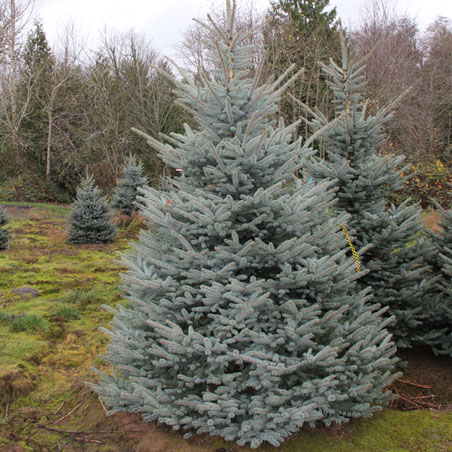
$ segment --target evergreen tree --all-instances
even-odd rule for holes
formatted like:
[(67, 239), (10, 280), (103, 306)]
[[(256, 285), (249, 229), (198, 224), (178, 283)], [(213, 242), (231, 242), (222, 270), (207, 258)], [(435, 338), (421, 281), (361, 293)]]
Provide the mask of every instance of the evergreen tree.
[(5, 226), (8, 222), (5, 209), (0, 208), (0, 250), (3, 250), (7, 248), (8, 243), (10, 239), (10, 235), (9, 228)]
[[(342, 52), (342, 68), (333, 62), (328, 66), (322, 65), (324, 71), (330, 78), (330, 86), (334, 96), (336, 123), (321, 135), (322, 150), (327, 158), (314, 158), (307, 166), (307, 175), (315, 181), (335, 180), (338, 201), (335, 208), (337, 212), (346, 212), (351, 215), (349, 225), (354, 245), (359, 250), (363, 268), (370, 270), (358, 281), (361, 287), (371, 286), (374, 292), (375, 301), (389, 308), (386, 315), (392, 315), (396, 318), (390, 329), (394, 334), (398, 347), (408, 347), (414, 342), (426, 342), (436, 336), (438, 332), (422, 332), (422, 321), (427, 314), (423, 306), (427, 298), (427, 291), (431, 285), (424, 257), (428, 248), (427, 243), (421, 236), (423, 229), (420, 218), (421, 208), (417, 205), (409, 205), (409, 199), (397, 207), (392, 205), (387, 208), (385, 198), (391, 192), (401, 189), (406, 179), (407, 167), (401, 167), (404, 157), (381, 153), (385, 138), (383, 127), (391, 118), (395, 102), (371, 115), (366, 112), (367, 102), (363, 100), (360, 94), (365, 84), (363, 73), (365, 67), (361, 62), (353, 63), (349, 58), (343, 34), (341, 34)], [(314, 130), (321, 130), (329, 121), (318, 109), (312, 110), (304, 104), (304, 108), (315, 118), (310, 123)]]
[(122, 177), (119, 181), (119, 183), (115, 190), (112, 200), (112, 206), (125, 215), (130, 216), (133, 212), (138, 210), (138, 207), (134, 204), (139, 193), (139, 188), (143, 187), (148, 184), (148, 180), (143, 174), (143, 166), (141, 161), (137, 161), (133, 155), (129, 155), (125, 160), (122, 173)]
[(441, 217), (439, 224), (441, 231), (437, 233), (430, 231), (429, 234), (431, 242), (427, 256), (428, 262), (431, 266), (433, 276), (439, 276), (435, 286), (429, 293), (429, 299), (431, 302), (428, 306), (429, 317), (424, 323), (424, 331), (441, 331), (441, 335), (429, 341), (435, 353), (446, 354), (452, 355), (452, 210), (443, 209), (440, 205), (436, 203), (436, 207), (440, 213)]
[[(293, 95), (307, 105), (315, 105), (323, 111), (330, 110), (329, 101), (329, 93), (324, 76), (318, 66), (318, 61), (327, 60), (340, 54), (340, 49), (338, 43), (338, 24), (336, 8), (331, 8), (330, 0), (273, 0), (271, 4), (271, 8), (268, 14), (271, 19), (264, 33), (265, 45), (268, 55), (268, 66), (270, 74), (280, 76), (292, 63), (304, 68), (303, 74), (287, 89), (280, 106), (283, 117), (290, 122), (296, 121), (305, 113), (299, 105), (289, 97)], [(300, 134), (306, 136), (309, 128), (299, 128)]]
[(77, 195), (71, 211), (70, 218), (69, 242), (74, 244), (103, 243), (109, 243), (115, 240), (116, 234), (116, 228), (111, 222), (113, 215), (109, 212), (109, 208), (105, 198), (101, 197), (99, 188), (95, 184), (92, 174), (83, 179), (80, 187), (77, 191)]
[(296, 178), (293, 188), (286, 186), (310, 153), (309, 144), (290, 140), (297, 124), (287, 126), (273, 119), (284, 87), (282, 79), (259, 86), (259, 73), (249, 79), (251, 47), (242, 45), (246, 35), (234, 34), (234, 7), (228, 0), (226, 27), (211, 23), (216, 35), (215, 79), (198, 86), (185, 77), (178, 87), (181, 103), (194, 114), (200, 129), (185, 128), (185, 134), (173, 134), (166, 145), (141, 132), (169, 166), (183, 169), (183, 175), (172, 180), (175, 189), (162, 193), (147, 186), (141, 193), (142, 212), (152, 230), (140, 231), (139, 240), (123, 259), (129, 270), (123, 277), (123, 290), (130, 303), (115, 310), (111, 330), (105, 330), (111, 338), (106, 357), (116, 371), (112, 378), (102, 374), (101, 383), (91, 385), (113, 411), (141, 412), (145, 420), (156, 420), (182, 430), (210, 433), (257, 448), (264, 440), (276, 446), (304, 424), (344, 422), (353, 417), (368, 416), (392, 397), (382, 390), (392, 381), (395, 348), (385, 327), (379, 307), (368, 302), (368, 289), (357, 290), (354, 259), (344, 257), (348, 246), (340, 227), (348, 215), (331, 216), (334, 194), (328, 182), (308, 187)]
[(30, 96), (29, 105), (30, 113), (23, 119), (21, 130), (26, 142), (27, 154), (34, 172), (37, 168), (41, 168), (40, 174), (45, 174), (46, 149), (48, 128), (46, 107), (47, 107), (51, 89), (51, 83), (52, 71), (55, 64), (55, 60), (53, 56), (41, 23), (36, 20), (35, 27), (29, 34), (25, 44), (23, 58), (25, 63), (23, 68), (24, 74), (23, 78), (25, 85), (23, 88), (25, 96)]

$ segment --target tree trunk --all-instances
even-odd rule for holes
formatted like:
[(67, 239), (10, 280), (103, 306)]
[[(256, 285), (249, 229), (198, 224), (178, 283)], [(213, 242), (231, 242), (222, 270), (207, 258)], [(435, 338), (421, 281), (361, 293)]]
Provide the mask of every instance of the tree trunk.
[(45, 179), (46, 191), (48, 191), (48, 189), (50, 181), (50, 160), (51, 154), (52, 132), (52, 128), (53, 118), (52, 111), (53, 110), (49, 109), (48, 114), (48, 128), (47, 139), (46, 160), (46, 177)]

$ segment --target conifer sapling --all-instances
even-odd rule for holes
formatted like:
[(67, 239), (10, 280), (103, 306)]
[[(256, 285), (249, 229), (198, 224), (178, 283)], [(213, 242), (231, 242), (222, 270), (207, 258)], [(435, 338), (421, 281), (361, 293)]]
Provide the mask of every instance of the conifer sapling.
[(9, 228), (5, 225), (7, 225), (8, 221), (5, 209), (0, 208), (0, 250), (3, 250), (7, 248), (9, 240), (10, 240), (10, 233)]
[(126, 157), (123, 167), (122, 176), (114, 192), (112, 200), (112, 206), (120, 211), (122, 214), (130, 216), (134, 212), (139, 209), (135, 203), (140, 188), (148, 184), (147, 178), (143, 174), (143, 166), (141, 161), (136, 159), (132, 154)]
[(76, 244), (84, 244), (107, 243), (114, 241), (116, 234), (116, 229), (112, 222), (112, 214), (104, 197), (101, 197), (99, 188), (96, 186), (92, 174), (83, 179), (80, 186), (77, 191), (76, 199), (72, 207), (70, 215), (70, 225), (68, 242)]

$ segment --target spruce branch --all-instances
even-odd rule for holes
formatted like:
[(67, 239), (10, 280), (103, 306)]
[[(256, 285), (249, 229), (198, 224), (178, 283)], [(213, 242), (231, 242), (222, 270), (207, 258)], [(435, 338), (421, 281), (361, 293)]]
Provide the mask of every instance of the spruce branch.
[(265, 60), (265, 56), (263, 56), (260, 61), (254, 76), (253, 83), (250, 90), (248, 94), (248, 102), (251, 98), (252, 94), (256, 88), (258, 84), (262, 74), (262, 72), (264, 65)]
[(215, 147), (212, 142), (209, 142), (209, 146), (212, 151), (216, 160), (220, 166), (223, 172), (226, 174), (226, 169), (224, 164), (221, 158), (217, 152)]
[(229, 77), (228, 76), (228, 73), (225, 61), (224, 60), (222, 52), (220, 49), (218, 41), (216, 41), (215, 44), (221, 65), (225, 78)]
[(201, 75), (205, 82), (207, 86), (211, 92), (215, 99), (217, 103), (220, 108), (222, 107), (222, 103), (213, 89), (204, 71), (203, 72), (202, 70)]
[(247, 126), (245, 135), (243, 139), (243, 149), (245, 149), (252, 129), (252, 127), (256, 119), (260, 114), (260, 112), (258, 111), (256, 111), (251, 118)]
[(263, 141), (268, 137), (268, 129), (266, 129), (261, 135), (258, 142), (256, 146), (256, 149), (254, 155), (257, 159), (258, 158), (262, 145)]
[(342, 119), (344, 117), (344, 113), (322, 127), (309, 137), (309, 139), (304, 143), (303, 148), (307, 148), (314, 140), (320, 137), (329, 129)]

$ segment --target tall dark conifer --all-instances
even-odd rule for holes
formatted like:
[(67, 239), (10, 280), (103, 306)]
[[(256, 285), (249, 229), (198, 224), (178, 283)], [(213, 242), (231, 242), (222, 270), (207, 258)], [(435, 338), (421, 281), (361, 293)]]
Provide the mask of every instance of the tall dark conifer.
[[(339, 55), (340, 49), (338, 42), (338, 24), (336, 8), (331, 8), (330, 0), (277, 0), (271, 2), (271, 8), (268, 13), (270, 20), (269, 24), (264, 31), (265, 46), (267, 50), (269, 74), (279, 76), (292, 64), (304, 69), (303, 73), (287, 90), (280, 103), (281, 113), (287, 122), (295, 122), (306, 113), (289, 96), (293, 95), (307, 105), (316, 105), (323, 111), (330, 110), (329, 95), (324, 75), (320, 70), (317, 63)], [(306, 136), (309, 128), (302, 124), (298, 129), (301, 135)]]
[(36, 20), (35, 27), (29, 34), (24, 49), (24, 75), (23, 79), (25, 84), (23, 87), (24, 95), (30, 96), (29, 105), (29, 113), (25, 116), (21, 126), (21, 130), (24, 137), (28, 157), (32, 157), (33, 165), (32, 172), (41, 167), (40, 175), (45, 175), (45, 169), (48, 126), (47, 108), (50, 95), (52, 71), (55, 63), (49, 44), (41, 23)]

